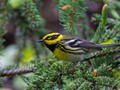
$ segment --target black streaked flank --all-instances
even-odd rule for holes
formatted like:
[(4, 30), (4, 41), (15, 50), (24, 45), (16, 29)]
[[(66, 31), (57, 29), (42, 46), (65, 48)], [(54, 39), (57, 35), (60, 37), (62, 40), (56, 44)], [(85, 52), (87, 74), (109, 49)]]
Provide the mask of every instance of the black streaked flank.
[[(76, 50), (69, 49), (64, 46), (65, 45), (58, 44), (57, 43), (56, 48), (58, 48), (64, 52), (67, 53), (76, 54), (74, 55), (80, 54), (78, 55), (83, 54), (87, 53), (87, 52), (83, 47), (82, 49), (80, 48)], [(83, 51), (78, 51), (81, 50)], [(77, 51), (77, 52), (76, 53), (76, 51)]]

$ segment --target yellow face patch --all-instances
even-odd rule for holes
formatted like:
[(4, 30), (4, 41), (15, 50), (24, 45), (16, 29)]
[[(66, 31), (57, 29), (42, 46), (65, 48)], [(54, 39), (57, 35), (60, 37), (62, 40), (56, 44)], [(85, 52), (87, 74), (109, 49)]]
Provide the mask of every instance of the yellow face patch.
[(62, 39), (63, 39), (63, 35), (59, 33), (52, 33), (45, 35), (43, 38), (44, 42), (47, 44), (52, 45), (50, 44), (55, 44), (56, 43)]

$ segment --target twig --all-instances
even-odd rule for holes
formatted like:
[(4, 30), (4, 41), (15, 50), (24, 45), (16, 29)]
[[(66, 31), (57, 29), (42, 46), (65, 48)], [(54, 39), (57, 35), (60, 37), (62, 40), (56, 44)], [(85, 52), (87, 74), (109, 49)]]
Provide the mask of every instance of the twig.
[(114, 87), (110, 84), (108, 84), (96, 82), (95, 84), (100, 85), (102, 85), (108, 87)]
[(118, 56), (117, 54), (114, 58), (113, 56), (113, 60), (116, 60), (120, 58), (120, 54)]
[(36, 69), (33, 67), (25, 69), (24, 68), (22, 69), (23, 68), (18, 69), (6, 70), (0, 70), (0, 77), (8, 76), (12, 76), (17, 75), (24, 74), (32, 72), (34, 72)]
[(88, 60), (99, 57), (104, 56), (108, 54), (112, 54), (118, 52), (120, 52), (120, 48), (115, 48), (117, 49), (112, 50), (114, 49), (107, 51), (102, 51), (98, 53), (94, 53), (93, 55), (88, 58), (86, 58), (80, 61), (83, 62), (88, 61)]

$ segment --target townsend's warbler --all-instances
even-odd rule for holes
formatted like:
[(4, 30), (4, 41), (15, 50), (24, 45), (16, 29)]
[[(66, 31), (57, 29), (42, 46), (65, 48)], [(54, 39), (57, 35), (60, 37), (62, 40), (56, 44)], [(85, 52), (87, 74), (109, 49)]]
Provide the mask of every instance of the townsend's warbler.
[(114, 46), (120, 46), (120, 44), (108, 44), (102, 45), (93, 43), (89, 41), (83, 39), (79, 39), (68, 36), (63, 35), (59, 33), (50, 33), (46, 35), (42, 38), (44, 39), (39, 40), (39, 42), (44, 42), (44, 43), (53, 53), (56, 57), (62, 60), (75, 61), (84, 60), (82, 59), (86, 57), (91, 53), (99, 50), (103, 50), (101, 49), (104, 48)]

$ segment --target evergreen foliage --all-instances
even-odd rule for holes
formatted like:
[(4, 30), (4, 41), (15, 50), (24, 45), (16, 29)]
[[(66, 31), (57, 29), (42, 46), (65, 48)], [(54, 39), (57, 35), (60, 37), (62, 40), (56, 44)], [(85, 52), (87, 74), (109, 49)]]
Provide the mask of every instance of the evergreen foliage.
[[(100, 57), (98, 57), (91, 59), (91, 61), (80, 63), (80, 62), (73, 68), (71, 68), (72, 63), (70, 62), (62, 62), (58, 61), (54, 58), (52, 58), (47, 62), (47, 67), (44, 61), (44, 63), (43, 64), (42, 59), (37, 66), (38, 70), (36, 71), (34, 79), (31, 86), (27, 88), (27, 90), (32, 89), (30, 90), (34, 89), (37, 90), (38, 88), (44, 90), (53, 90), (57, 89), (64, 90), (85, 90), (90, 89), (88, 90), (104, 89), (108, 90), (111, 89), (115, 89), (119, 88), (120, 84), (119, 82), (120, 78), (118, 77), (114, 77), (114, 73), (112, 73), (113, 67), (113, 62), (111, 58), (112, 58), (120, 52), (116, 52), (114, 53)], [(102, 12), (101, 21), (98, 27), (94, 37), (93, 40), (94, 42), (99, 43), (105, 41), (109, 39), (114, 39), (116, 36), (118, 32), (118, 34), (120, 33), (119, 26), (119, 21), (114, 21), (117, 23), (114, 23), (113, 27), (111, 30), (107, 28), (107, 6), (108, 8), (107, 3), (103, 8)], [(76, 24), (73, 20), (72, 25), (68, 24), (70, 21), (69, 15), (73, 15), (69, 13), (71, 6), (68, 9), (68, 11), (62, 10), (60, 9), (60, 17), (62, 22), (64, 22), (63, 24), (65, 27), (66, 28), (70, 30), (75, 30), (74, 28), (70, 29), (72, 26), (76, 27), (75, 24)], [(109, 48), (102, 51), (103, 53), (107, 51), (113, 50), (116, 48)], [(68, 4), (68, 2), (72, 2), (73, 1), (64, 1)], [(54, 61), (51, 64), (51, 59)], [(75, 6), (79, 5), (77, 4), (77, 2)], [(79, 17), (81, 16), (79, 13)], [(98, 54), (101, 52), (97, 52)], [(60, 4), (62, 1), (63, 0), (61, 0)], [(71, 4), (69, 3), (69, 4), (70, 6)], [(119, 67), (117, 66), (116, 66), (117, 68)], [(62, 4), (61, 7), (63, 4), (63, 2)], [(66, 3), (65, 4), (63, 5), (66, 5)], [(80, 12), (75, 12), (78, 13)], [(78, 19), (73, 19), (76, 20)], [(118, 49), (120, 49), (119, 47)]]
[(4, 18), (4, 14), (6, 14), (4, 10), (6, 8), (2, 5), (4, 5), (4, 3), (2, 3), (0, 8), (2, 12), (3, 11), (4, 11), (2, 15), (2, 13), (0, 13), (0, 56), (2, 53), (1, 52), (3, 48), (3, 45), (2, 45), (4, 41), (4, 39), (2, 38), (6, 31), (5, 30), (5, 23), (7, 22), (4, 22), (8, 19), (6, 18)]
[[(26, 63), (31, 65), (32, 63), (33, 68), (22, 70), (17, 71), (10, 68), (12, 72), (5, 72), (5, 74), (2, 74), (2, 70), (0, 70), (0, 75), (8, 75), (8, 77), (11, 73), (15, 75), (15, 73), (18, 74), (23, 74), (27, 72), (31, 72), (35, 73), (29, 77), (22, 77), (25, 81), (27, 84), (26, 90), (115, 90), (120, 89), (120, 47), (112, 47), (106, 48), (101, 51), (97, 51), (97, 52), (91, 54), (90, 57), (83, 62), (79, 62), (78, 61), (76, 65), (73, 65), (77, 62), (73, 63), (74, 62), (61, 61), (54, 57), (52, 53), (46, 53), (46, 49), (41, 45), (40, 47), (39, 43), (36, 47), (36, 38), (34, 37), (42, 37), (45, 32), (46, 34), (46, 31), (44, 25), (45, 23), (38, 8), (38, 4), (34, 4), (39, 0), (26, 0), (19, 6), (17, 6), (13, 8), (12, 4), (7, 1), (9, 0), (4, 0), (2, 4), (1, 9), (4, 13), (0, 13), (0, 55), (2, 55), (2, 50), (4, 50), (3, 44), (4, 40), (2, 37), (6, 32), (4, 27), (6, 23), (7, 22), (14, 19), (17, 27), (17, 30), (20, 30), (20, 35), (16, 36), (17, 40), (16, 41), (18, 48), (19, 52), (17, 56), (16, 55), (16, 59), (18, 59), (17, 64), (15, 68), (20, 68), (19, 63), (21, 63), (20, 58), (21, 60), (22, 54), (21, 56), (22, 51), (26, 52), (27, 53), (31, 52), (35, 52), (35, 57), (36, 57), (33, 61)], [(113, 0), (105, 0), (104, 3), (101, 14), (94, 14), (93, 16), (93, 20), (97, 23), (99, 24), (95, 33), (93, 37), (92, 36), (92, 41), (96, 43), (108, 44), (115, 43), (120, 43), (120, 17), (117, 9), (115, 8), (120, 8), (119, 4), (118, 6), (119, 1), (113, 1), (113, 3), (110, 2)], [(91, 38), (88, 33), (90, 33), (92, 29), (91, 28), (88, 24), (88, 19), (86, 14), (87, 6), (87, 2), (90, 0), (60, 0), (56, 3), (59, 8), (58, 9), (61, 24), (64, 26), (65, 31), (71, 34), (72, 35), (76, 35), (72, 33), (77, 33), (78, 36), (80, 31), (85, 32), (82, 34), (86, 34), (85, 38)], [(29, 52), (24, 51), (25, 45), (27, 48), (27, 44), (29, 44), (33, 47)], [(108, 12), (109, 10), (112, 16), (114, 17), (111, 18), (107, 16)], [(2, 85), (4, 80), (0, 76), (0, 83), (2, 87)], [(94, 1), (99, 2), (99, 0), (91, 0)], [(42, 0), (40, 1), (42, 4)]]
[(24, 18), (26, 19), (28, 20), (26, 20), (29, 25), (29, 28), (36, 29), (34, 28), (39, 28), (43, 27), (43, 20), (40, 15), (38, 10), (35, 4), (32, 0), (27, 0), (23, 2), (25, 3), (24, 4), (21, 8), (21, 13)]
[[(73, 32), (73, 33), (77, 33), (76, 27), (80, 26), (81, 24), (82, 26), (82, 22), (84, 21), (82, 21), (85, 17), (86, 5), (85, 4), (86, 0), (76, 0), (78, 1), (72, 0), (59, 0), (59, 8), (60, 20), (66, 31)], [(79, 23), (80, 24), (77, 23), (78, 21)]]

